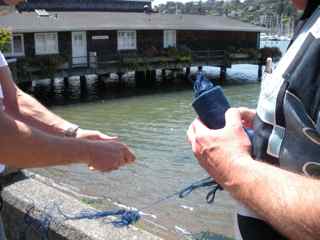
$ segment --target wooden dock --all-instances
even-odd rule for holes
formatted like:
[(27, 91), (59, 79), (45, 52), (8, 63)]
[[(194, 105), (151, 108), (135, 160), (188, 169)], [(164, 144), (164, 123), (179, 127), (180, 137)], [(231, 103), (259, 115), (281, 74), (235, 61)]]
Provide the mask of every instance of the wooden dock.
[[(20, 61), (12, 63), (12, 68), (15, 73), (15, 79), (18, 84), (29, 82), (46, 78), (63, 78), (67, 79), (73, 76), (81, 76), (82, 78), (86, 75), (94, 74), (99, 76), (104, 75), (108, 75), (111, 73), (117, 73), (120, 79), (123, 74), (130, 71), (139, 72), (135, 76), (141, 76), (140, 72), (153, 71), (158, 69), (167, 70), (180, 70), (186, 68), (186, 74), (190, 73), (190, 67), (197, 66), (213, 66), (220, 67), (222, 82), (227, 70), (234, 64), (253, 64), (260, 65), (258, 75), (261, 77), (265, 56), (263, 56), (257, 51), (255, 55), (247, 53), (230, 53), (226, 51), (218, 50), (209, 50), (207, 51), (191, 51), (187, 53), (178, 53), (154, 56), (147, 56), (137, 53), (109, 55), (99, 54), (100, 55), (92, 54), (87, 57), (86, 61), (78, 61), (82, 64), (75, 64), (75, 59), (70, 58), (64, 61), (59, 64), (54, 61), (48, 61), (47, 65), (33, 64), (28, 63), (27, 59), (21, 59)], [(48, 58), (53, 57), (48, 55)]]

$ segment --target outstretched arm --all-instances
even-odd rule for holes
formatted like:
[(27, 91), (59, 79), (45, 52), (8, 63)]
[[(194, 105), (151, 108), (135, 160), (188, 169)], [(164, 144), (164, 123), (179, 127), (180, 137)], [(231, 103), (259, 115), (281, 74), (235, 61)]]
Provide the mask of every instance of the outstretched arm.
[(5, 96), (4, 100), (4, 104), (6, 109), (7, 114), (13, 118), (23, 122), (29, 125), (42, 130), (46, 132), (62, 136), (66, 130), (71, 124), (58, 116), (52, 113), (36, 100), (18, 88), (12, 79), (10, 70), (8, 66), (0, 67), (0, 82)]
[(29, 126), (24, 123), (12, 118), (2, 111), (0, 111), (0, 127), (1, 131), (0, 138), (0, 160), (2, 164), (17, 168), (29, 168), (76, 163), (83, 163), (97, 170), (104, 171), (108, 171), (115, 170), (124, 165), (134, 161), (134, 156), (130, 151), (127, 146), (116, 141), (91, 141), (82, 139), (66, 138), (55, 136)]
[(195, 120), (190, 127), (188, 131), (188, 136), (194, 152), (201, 166), (237, 199), (253, 210), (261, 217), (271, 224), (280, 232), (291, 239), (318, 239), (320, 235), (320, 207), (318, 203), (320, 196), (320, 181), (295, 174), (267, 164), (253, 160), (250, 155), (251, 144), (245, 132), (244, 132), (242, 123), (245, 120), (238, 109), (230, 109), (226, 114), (226, 128), (219, 130), (210, 130), (203, 125), (199, 120)]
[(0, 137), (1, 155), (1, 163), (5, 164), (12, 167), (21, 168), (40, 167), (44, 166), (57, 165), (76, 163), (89, 163), (89, 150), (84, 146), (85, 142), (70, 138), (62, 138), (47, 134), (34, 128), (30, 127), (24, 123), (13, 119), (5, 113), (1, 111), (0, 114), (0, 128), (2, 133)]
[[(3, 89), (5, 98), (4, 99), (4, 103), (6, 108), (6, 112), (13, 118), (25, 123), (30, 126), (40, 129), (48, 133), (56, 135), (63, 136), (68, 128), (74, 125), (63, 119), (50, 111), (35, 99), (31, 96), (25, 93), (20, 89), (16, 85), (12, 79), (11, 72), (8, 66), (3, 66), (5, 67), (0, 67), (0, 83)], [(94, 140), (105, 140), (116, 139), (96, 131), (86, 130), (80, 129), (77, 133), (77, 137), (80, 138)]]

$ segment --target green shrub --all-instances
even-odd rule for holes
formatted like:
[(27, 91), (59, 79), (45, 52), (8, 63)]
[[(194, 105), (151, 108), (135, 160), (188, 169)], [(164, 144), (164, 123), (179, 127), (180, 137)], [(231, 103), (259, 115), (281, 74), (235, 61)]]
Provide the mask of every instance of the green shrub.
[(10, 31), (4, 28), (0, 28), (0, 51), (5, 52), (9, 50), (8, 48), (9, 46), (10, 40), (11, 42), (12, 35)]
[(23, 61), (23, 65), (28, 69), (37, 69), (38, 73), (39, 74), (44, 77), (53, 77), (57, 70), (60, 66), (67, 62), (67, 60), (65, 56), (59, 55), (42, 55), (44, 56), (29, 57), (24, 59)]

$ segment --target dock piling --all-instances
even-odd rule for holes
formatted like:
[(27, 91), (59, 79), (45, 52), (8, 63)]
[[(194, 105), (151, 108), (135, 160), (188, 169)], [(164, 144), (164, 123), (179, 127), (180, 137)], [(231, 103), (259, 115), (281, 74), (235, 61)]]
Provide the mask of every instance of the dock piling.
[(161, 79), (162, 83), (165, 83), (167, 81), (166, 70), (167, 69), (162, 69), (161, 72)]
[(64, 77), (63, 81), (64, 83), (64, 88), (69, 88), (69, 78), (68, 77)]
[(260, 82), (262, 79), (262, 66), (260, 63), (258, 66), (258, 81)]
[(54, 86), (55, 82), (55, 78), (54, 77), (50, 79), (50, 85), (51, 87)]
[(81, 89), (84, 88), (88, 87), (87, 86), (87, 80), (86, 76), (80, 76), (80, 85)]
[(103, 76), (101, 75), (97, 75), (97, 80), (98, 82), (102, 82), (103, 80)]
[(145, 87), (146, 75), (144, 71), (135, 71), (135, 86), (138, 88), (143, 88)]
[(145, 78), (146, 82), (144, 83), (146, 83), (146, 87), (151, 87), (155, 85), (156, 79), (156, 71), (154, 70), (147, 70), (145, 76), (146, 74), (146, 80)]
[(80, 96), (81, 98), (85, 98), (87, 95), (87, 79), (85, 75), (81, 76), (80, 77)]
[(96, 94), (99, 96), (103, 97), (105, 94), (107, 90), (107, 85), (105, 81), (104, 80), (104, 76), (106, 75), (97, 75), (96, 81), (94, 85), (94, 86), (96, 90)]
[(123, 77), (124, 73), (122, 72), (117, 72), (118, 78), (118, 87), (121, 88), (125, 86), (125, 82), (123, 81)]
[(136, 87), (139, 88), (147, 88), (152, 87), (155, 85), (156, 81), (156, 71), (154, 70), (148, 70), (144, 71), (136, 71), (135, 74), (135, 79)]
[(221, 66), (220, 69), (220, 75), (219, 79), (220, 83), (224, 83), (226, 79), (227, 70), (226, 66)]
[(184, 77), (185, 81), (185, 82), (189, 82), (190, 74), (191, 70), (190, 67), (186, 67), (185, 74), (185, 79)]

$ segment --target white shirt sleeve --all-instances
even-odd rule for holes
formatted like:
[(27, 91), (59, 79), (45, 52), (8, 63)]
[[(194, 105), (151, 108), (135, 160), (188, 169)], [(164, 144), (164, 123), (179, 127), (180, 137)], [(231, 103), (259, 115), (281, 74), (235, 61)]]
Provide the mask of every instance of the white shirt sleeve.
[[(0, 50), (0, 67), (8, 66), (8, 64), (4, 56)], [(4, 98), (3, 91), (0, 83), (0, 99), (3, 99)]]
[[(8, 65), (7, 62), (4, 57), (1, 51), (0, 52), (0, 67), (6, 66)], [(0, 165), (0, 174), (4, 172), (6, 168), (6, 166), (1, 164)], [(0, 83), (0, 99), (3, 99), (4, 98), (2, 88)], [(4, 106), (3, 107), (4, 109)]]
[(3, 99), (4, 98), (3, 91), (1, 85), (0, 86), (0, 99)]
[(8, 64), (4, 56), (0, 50), (0, 67), (7, 66)]

